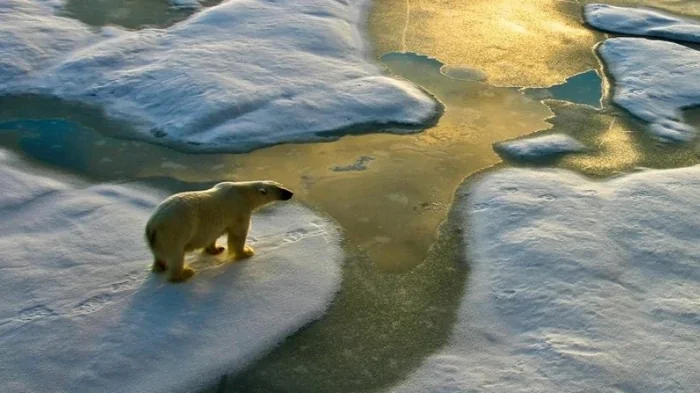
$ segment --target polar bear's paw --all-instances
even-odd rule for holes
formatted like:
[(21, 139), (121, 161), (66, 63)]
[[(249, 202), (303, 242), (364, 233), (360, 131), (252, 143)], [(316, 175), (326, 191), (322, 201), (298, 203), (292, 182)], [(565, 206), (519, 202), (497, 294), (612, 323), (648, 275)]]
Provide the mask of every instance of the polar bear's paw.
[(180, 273), (181, 274), (173, 275), (169, 276), (169, 281), (174, 282), (183, 282), (192, 277), (195, 273), (195, 272), (192, 268), (188, 267), (184, 267)]
[(211, 245), (207, 247), (206, 247), (204, 251), (208, 254), (211, 255), (218, 255), (222, 253), (225, 249), (225, 248), (221, 246)]
[(255, 253), (253, 248), (249, 246), (245, 246), (242, 253), (236, 255), (236, 259), (243, 259), (247, 258), (252, 257)]

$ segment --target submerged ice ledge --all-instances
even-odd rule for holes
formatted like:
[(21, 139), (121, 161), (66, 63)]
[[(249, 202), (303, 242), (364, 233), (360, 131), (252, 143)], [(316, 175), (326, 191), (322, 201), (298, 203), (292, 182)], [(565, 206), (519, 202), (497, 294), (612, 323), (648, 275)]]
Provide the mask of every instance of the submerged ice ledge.
[(0, 31), (5, 59), (0, 60), (0, 94), (40, 94), (100, 107), (112, 118), (129, 122), (137, 132), (138, 138), (187, 150), (241, 152), (280, 143), (335, 138), (371, 126), (392, 126), (394, 132), (413, 132), (419, 127), (430, 125), (441, 115), (442, 106), (435, 98), (410, 83), (382, 76), (378, 68), (368, 62), (362, 36), (358, 28), (364, 17), (367, 0), (342, 2), (331, 0), (230, 0), (196, 14), (187, 20), (166, 29), (146, 29), (132, 32), (106, 27), (98, 33), (74, 20), (54, 15), (54, 10), (40, 1), (10, 0), (0, 5)]

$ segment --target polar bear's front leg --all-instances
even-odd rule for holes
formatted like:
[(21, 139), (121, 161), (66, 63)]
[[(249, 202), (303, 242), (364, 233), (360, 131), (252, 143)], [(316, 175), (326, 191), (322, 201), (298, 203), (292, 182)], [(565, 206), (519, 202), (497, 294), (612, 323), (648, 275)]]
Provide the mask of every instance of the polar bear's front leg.
[(232, 227), (228, 229), (228, 242), (229, 254), (233, 256), (235, 260), (246, 258), (253, 256), (254, 252), (253, 248), (245, 245), (246, 240), (250, 224), (250, 219), (249, 219), (239, 221)]

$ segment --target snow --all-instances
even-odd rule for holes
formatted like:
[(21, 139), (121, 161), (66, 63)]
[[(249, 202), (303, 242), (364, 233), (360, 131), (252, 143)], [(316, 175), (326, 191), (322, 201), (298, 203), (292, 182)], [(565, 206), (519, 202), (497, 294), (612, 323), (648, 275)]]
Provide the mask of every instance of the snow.
[(2, 153), (0, 175), (3, 192), (0, 196), (2, 267), (0, 306), (0, 388), (4, 392), (158, 392), (191, 391), (214, 384), (225, 372), (234, 373), (271, 349), (287, 336), (323, 314), (340, 285), (342, 256), (338, 229), (326, 219), (295, 203), (278, 204), (254, 216), (252, 234), (256, 254), (251, 260), (225, 265), (222, 258), (192, 254), (190, 261), (199, 273), (185, 284), (169, 284), (164, 277), (150, 272), (151, 257), (143, 239), (143, 227), (155, 204), (165, 196), (140, 185), (90, 185), (57, 176), (42, 175)]
[[(9, 48), (1, 47), (10, 60), (0, 63), (14, 72), (9, 78), (0, 77), (0, 94), (40, 94), (100, 107), (112, 118), (129, 122), (133, 127), (125, 136), (196, 152), (242, 152), (279, 143), (335, 139), (345, 134), (364, 131), (372, 127), (387, 126), (394, 132), (415, 132), (419, 127), (433, 123), (443, 109), (435, 99), (408, 82), (382, 76), (378, 67), (370, 63), (359, 25), (363, 23), (368, 1), (306, 0), (229, 0), (195, 14), (188, 19), (165, 29), (145, 29), (133, 32), (104, 27), (99, 34), (79, 23), (53, 14), (54, 9), (36, 0), (8, 0), (0, 14), (0, 38), (9, 43)], [(46, 27), (36, 30), (37, 22)]]
[(610, 73), (614, 79), (613, 101), (637, 117), (649, 123), (649, 129), (653, 135), (666, 142), (688, 142), (695, 137), (697, 130), (684, 122), (682, 109), (700, 105), (700, 52), (675, 43), (637, 38), (614, 38), (604, 41), (598, 48), (598, 52), (605, 62)]
[(620, 7), (602, 4), (589, 4), (584, 7), (584, 18), (592, 26), (601, 30), (617, 33), (640, 36), (664, 38), (663, 39), (700, 43), (700, 22), (687, 18), (683, 18), (665, 13), (657, 10), (641, 8)]
[(700, 382), (700, 257), (697, 246), (700, 242), (700, 166), (673, 170), (645, 171), (603, 182), (590, 181), (565, 170), (505, 169), (482, 178), (472, 187), (459, 190), (466, 201), (459, 208), (467, 245), (465, 256), (472, 266), (454, 332), (446, 348), (427, 359), (419, 369), (391, 392), (614, 392), (696, 392)]
[(0, 64), (0, 87), (22, 76), (47, 66), (67, 53), (93, 43), (104, 36), (108, 36), (112, 29), (107, 29), (100, 35), (91, 32), (77, 21), (65, 18), (59, 18), (53, 15), (54, 7), (42, 2), (32, 2), (24, 0), (3, 0), (0, 4)]
[[(605, 62), (615, 82), (613, 101), (644, 121), (650, 123), (650, 131), (661, 140), (668, 142), (688, 142), (696, 136), (696, 128), (684, 123), (682, 109), (700, 105), (700, 53), (688, 47), (669, 42), (634, 38), (615, 38), (604, 41), (597, 50)], [(600, 4), (591, 4), (584, 7), (585, 21), (599, 29), (618, 33), (700, 43), (700, 23), (651, 9), (619, 7)]]
[(548, 135), (500, 142), (494, 144), (494, 150), (500, 155), (510, 160), (529, 161), (533, 162), (550, 159), (563, 154), (585, 151), (585, 146), (575, 139), (569, 136), (561, 134)]

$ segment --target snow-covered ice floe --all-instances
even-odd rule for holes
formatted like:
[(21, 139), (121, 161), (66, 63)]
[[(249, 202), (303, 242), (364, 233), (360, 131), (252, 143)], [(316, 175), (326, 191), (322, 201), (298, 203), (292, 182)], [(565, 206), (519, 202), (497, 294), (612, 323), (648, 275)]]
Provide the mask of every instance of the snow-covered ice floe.
[(589, 4), (584, 7), (584, 16), (587, 23), (598, 29), (616, 33), (640, 36), (655, 37), (679, 41), (684, 41), (694, 43), (700, 43), (700, 22), (689, 18), (683, 18), (652, 9), (611, 6), (604, 4)]
[(653, 135), (664, 141), (671, 142), (688, 142), (696, 136), (697, 130), (692, 126), (684, 122), (683, 109), (700, 105), (700, 52), (675, 43), (637, 38), (614, 38), (604, 41), (598, 48), (598, 52), (606, 64), (614, 80), (613, 101), (637, 117), (649, 123), (649, 128)]
[(268, 351), (293, 332), (322, 315), (340, 286), (342, 255), (338, 230), (331, 222), (298, 205), (285, 202), (254, 216), (252, 234), (257, 255), (241, 263), (223, 263), (223, 259), (195, 254), (189, 257), (199, 274), (185, 284), (169, 284), (164, 277), (150, 272), (151, 257), (143, 239), (143, 228), (151, 210), (164, 197), (142, 186), (108, 185), (94, 186), (42, 176), (30, 169), (18, 167), (12, 158), (2, 157), (0, 169), (0, 215), (1, 283), (0, 307), (0, 389), (3, 393), (52, 392), (155, 392), (195, 391), (199, 387), (212, 385), (225, 373), (234, 373)]
[(562, 155), (568, 153), (583, 152), (586, 148), (582, 143), (567, 135), (559, 134), (547, 135), (500, 142), (494, 144), (494, 150), (501, 156), (511, 160), (533, 162), (545, 161)]
[(459, 190), (469, 200), (460, 207), (467, 245), (466, 258), (471, 262), (471, 271), (453, 335), (445, 350), (428, 358), (420, 368), (403, 383), (390, 390), (396, 392), (444, 393), (471, 392), (676, 392), (696, 392), (700, 382), (700, 264), (700, 167), (642, 172), (604, 182), (591, 181), (564, 170), (507, 169), (487, 176), (471, 187)]
[(112, 28), (108, 28), (99, 34), (92, 32), (78, 21), (72, 19), (57, 17), (53, 14), (56, 5), (51, 6), (46, 2), (23, 0), (3, 0), (0, 4), (0, 68), (0, 92), (6, 93), (8, 84), (17, 82), (22, 78), (57, 62), (67, 54), (79, 48), (88, 46), (111, 36)]
[[(598, 51), (605, 62), (614, 79), (614, 90), (613, 101), (641, 119), (649, 123), (651, 132), (657, 137), (666, 142), (686, 142), (694, 138), (697, 130), (684, 122), (682, 109), (700, 105), (700, 52), (676, 43), (635, 38), (613, 38), (606, 41), (598, 47)], [(619, 7), (600, 4), (585, 5), (584, 13), (587, 23), (599, 29), (624, 34), (700, 43), (700, 22), (682, 18), (651, 9)]]
[(442, 111), (442, 105), (422, 90), (407, 82), (382, 76), (378, 67), (370, 63), (359, 26), (364, 20), (368, 1), (306, 0), (227, 0), (168, 28), (130, 31), (109, 27), (98, 30), (54, 14), (59, 11), (39, 0), (6, 0), (0, 4), (0, 48), (4, 56), (0, 61), (0, 94), (39, 94), (101, 107), (112, 118), (129, 122), (137, 132), (127, 136), (191, 151), (242, 152), (278, 143), (320, 140), (382, 126), (395, 132), (412, 132), (435, 121)]

